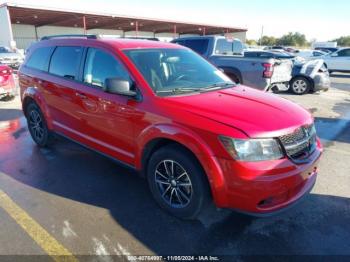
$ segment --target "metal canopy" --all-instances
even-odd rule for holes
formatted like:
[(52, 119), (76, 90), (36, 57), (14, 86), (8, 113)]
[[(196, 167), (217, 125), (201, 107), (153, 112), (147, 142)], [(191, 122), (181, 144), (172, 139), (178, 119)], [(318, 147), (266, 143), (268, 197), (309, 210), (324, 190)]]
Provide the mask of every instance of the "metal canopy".
[(121, 30), (125, 32), (132, 31), (144, 31), (156, 33), (167, 33), (190, 34), (220, 34), (238, 32), (246, 32), (248, 29), (233, 27), (224, 27), (212, 25), (200, 24), (196, 24), (174, 21), (167, 21), (154, 19), (133, 17), (128, 17), (117, 15), (96, 14), (82, 13), (71, 11), (53, 10), (14, 6), (8, 6), (8, 7), (12, 24), (26, 24), (33, 25), (37, 27), (48, 26), (76, 27), (85, 28), (85, 30), (94, 29), (108, 29)]

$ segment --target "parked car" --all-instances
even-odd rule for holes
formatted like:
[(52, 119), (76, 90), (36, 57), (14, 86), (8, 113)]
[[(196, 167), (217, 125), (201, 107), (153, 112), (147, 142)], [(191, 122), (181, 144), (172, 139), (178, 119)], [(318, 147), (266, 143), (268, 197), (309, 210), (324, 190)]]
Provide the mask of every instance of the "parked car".
[(324, 91), (328, 90), (330, 87), (330, 82), (329, 73), (325, 65), (323, 60), (316, 60), (307, 62), (303, 59), (285, 52), (275, 51), (267, 51), (257, 50), (255, 51), (245, 51), (244, 56), (248, 57), (263, 58), (287, 59), (293, 61), (292, 79), (290, 80), (289, 85), (276, 85), (272, 87), (272, 91), (284, 91), (291, 90), (293, 93), (301, 95), (309, 92)]
[(284, 51), (290, 53), (294, 53), (298, 51), (299, 50), (295, 50), (297, 49), (291, 47), (277, 46), (266, 46), (264, 49), (264, 50), (269, 51), (277, 50), (280, 51)]
[(0, 98), (9, 97), (11, 97), (15, 95), (15, 83), (14, 78), (12, 73), (12, 69), (6, 65), (0, 64)]
[(220, 69), (235, 82), (239, 83), (261, 90), (267, 91), (273, 86), (279, 84), (287, 84), (291, 78), (292, 64), (289, 60), (277, 60), (273, 58), (259, 59), (248, 57), (244, 57), (243, 52), (243, 45), (241, 41), (237, 40), (228, 40), (222, 36), (206, 36), (204, 37), (189, 37), (179, 38), (172, 41), (173, 42), (190, 48), (198, 53)]
[(330, 87), (331, 82), (330, 80), (329, 73), (325, 64), (323, 60), (319, 59), (320, 60), (315, 60), (304, 63), (300, 63), (296, 62), (293, 67), (292, 78), (289, 86), (289, 90), (296, 94), (301, 95), (311, 92), (322, 91), (327, 91)]
[(335, 52), (339, 50), (339, 48), (335, 47), (316, 47), (315, 50), (322, 51), (327, 53), (331, 53)]
[(6, 47), (0, 46), (0, 63), (7, 65), (12, 68), (14, 69), (18, 69), (21, 63), (23, 63), (24, 57), (20, 54), (12, 51), (8, 48)]
[(304, 58), (305, 60), (309, 60), (318, 59), (323, 56), (327, 55), (327, 52), (325, 52), (317, 50), (301, 50), (297, 52), (296, 51), (295, 55)]
[(183, 218), (195, 218), (213, 201), (218, 207), (235, 209), (254, 215), (265, 215), (280, 211), (295, 203), (311, 190), (316, 181), (318, 164), (322, 151), (322, 145), (317, 137), (313, 118), (310, 112), (291, 102), (276, 96), (233, 83), (227, 76), (196, 53), (182, 46), (156, 41), (121, 39), (108, 40), (82, 36), (74, 39), (53, 39), (40, 41), (31, 47), (24, 64), (19, 70), (22, 104), (32, 138), (40, 147), (48, 146), (53, 134), (59, 134), (119, 161), (145, 175), (155, 201), (163, 208), (174, 215)]
[(350, 72), (350, 48), (342, 48), (335, 52), (324, 56), (321, 58), (324, 60), (327, 67), (330, 73), (335, 72)]

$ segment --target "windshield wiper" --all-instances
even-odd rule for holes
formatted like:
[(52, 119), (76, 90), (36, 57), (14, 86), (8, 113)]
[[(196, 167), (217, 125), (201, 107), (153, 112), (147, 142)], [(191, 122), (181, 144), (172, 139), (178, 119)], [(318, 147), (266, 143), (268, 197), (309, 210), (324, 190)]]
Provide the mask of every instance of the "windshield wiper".
[(197, 92), (201, 91), (201, 88), (173, 88), (175, 89), (161, 90), (157, 90), (156, 93), (174, 93), (191, 92)]
[(177, 88), (165, 90), (157, 90), (156, 93), (175, 93), (193, 92), (202, 92), (219, 89), (231, 86), (235, 86), (235, 83), (217, 83), (206, 87), (198, 88), (189, 87), (185, 88)]
[(224, 82), (226, 83), (218, 83), (210, 85), (204, 88), (201, 88), (201, 90), (205, 90), (203, 91), (218, 89), (228, 87), (235, 86), (236, 84), (232, 82), (233, 83)]

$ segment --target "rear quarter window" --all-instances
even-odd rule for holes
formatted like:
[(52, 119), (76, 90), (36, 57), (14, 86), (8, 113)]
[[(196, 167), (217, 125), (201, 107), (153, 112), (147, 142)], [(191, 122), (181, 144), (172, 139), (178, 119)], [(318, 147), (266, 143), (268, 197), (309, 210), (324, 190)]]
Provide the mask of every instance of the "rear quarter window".
[(49, 61), (52, 53), (54, 49), (54, 47), (41, 47), (43, 48), (39, 48), (33, 51), (32, 55), (29, 58), (26, 64), (27, 67), (43, 71), (48, 71)]
[(68, 46), (62, 47), (61, 46), (56, 48), (51, 58), (51, 62), (49, 68), (49, 72), (52, 74), (73, 80), (77, 80), (76, 77), (78, 75), (78, 71), (83, 50), (83, 48), (79, 47)]

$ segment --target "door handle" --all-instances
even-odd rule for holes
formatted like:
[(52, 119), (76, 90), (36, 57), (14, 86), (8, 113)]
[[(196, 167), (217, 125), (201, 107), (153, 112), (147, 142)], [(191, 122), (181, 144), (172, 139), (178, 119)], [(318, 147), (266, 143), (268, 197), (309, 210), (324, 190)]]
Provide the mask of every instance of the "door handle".
[(80, 98), (81, 99), (87, 99), (87, 96), (85, 94), (76, 92), (76, 94), (75, 92), (76, 96)]

